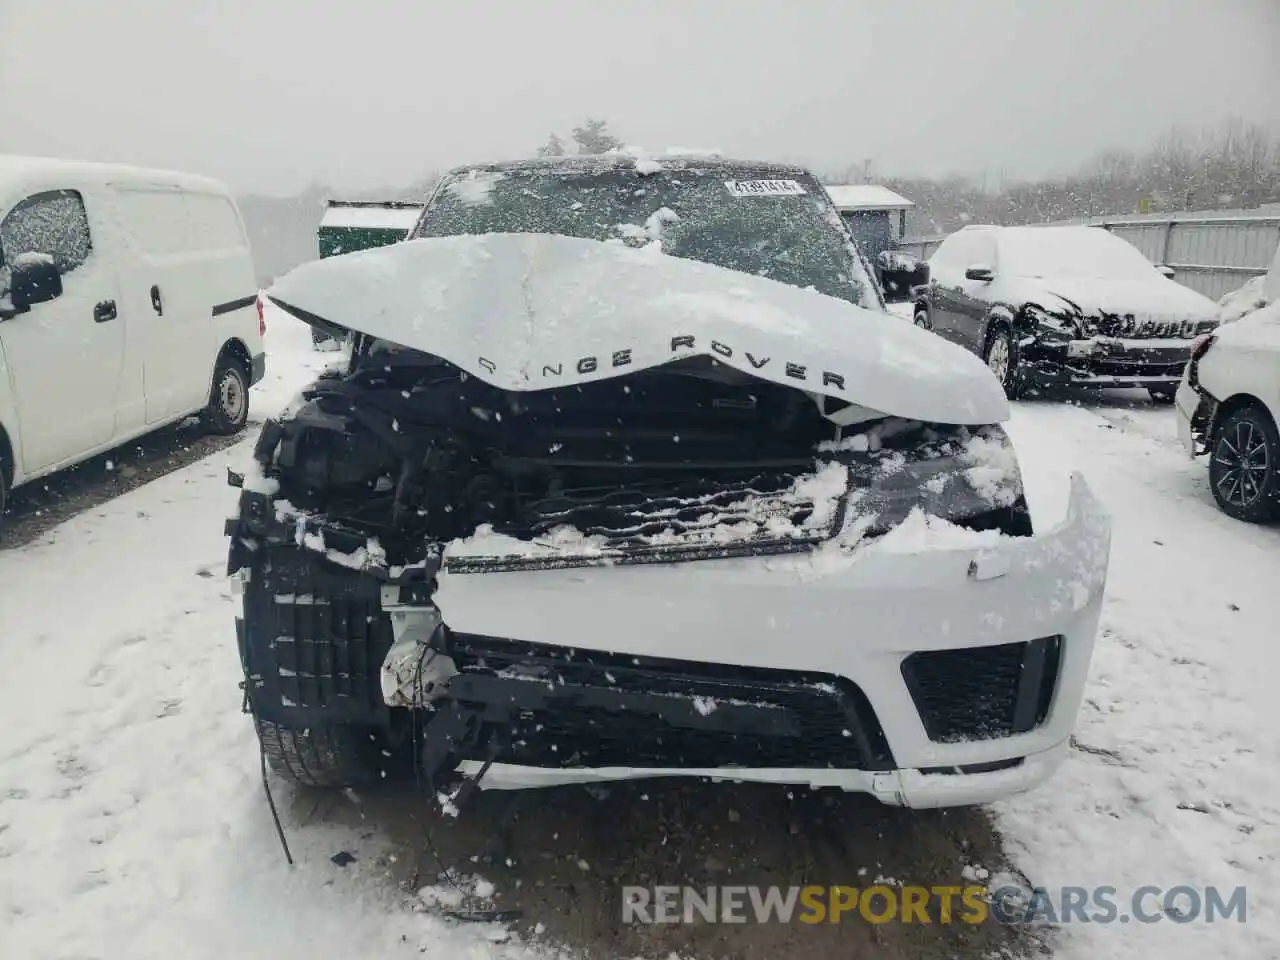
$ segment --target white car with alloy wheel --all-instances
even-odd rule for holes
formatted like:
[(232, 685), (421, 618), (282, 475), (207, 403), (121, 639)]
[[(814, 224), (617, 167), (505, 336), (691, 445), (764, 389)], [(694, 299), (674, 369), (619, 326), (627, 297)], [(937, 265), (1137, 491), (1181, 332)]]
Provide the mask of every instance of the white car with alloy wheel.
[(1213, 333), (1197, 338), (1176, 397), (1179, 435), (1192, 456), (1209, 454), (1210, 487), (1217, 503), (1228, 515), (1248, 522), (1266, 522), (1280, 517), (1280, 349), (1280, 249), (1264, 281), (1250, 283), (1249, 310), (1239, 311), (1240, 297), (1224, 298), (1224, 313), (1234, 308), (1235, 314)]

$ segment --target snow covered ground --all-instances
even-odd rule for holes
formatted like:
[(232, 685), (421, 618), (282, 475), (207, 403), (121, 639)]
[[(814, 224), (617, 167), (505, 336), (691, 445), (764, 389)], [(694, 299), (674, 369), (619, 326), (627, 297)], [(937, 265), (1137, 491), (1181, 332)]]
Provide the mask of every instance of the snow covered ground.
[[(0, 632), (6, 657), (0, 685), (0, 957), (27, 960), (187, 958), (198, 960), (510, 957), (529, 956), (529, 950), (486, 943), (483, 930), (454, 928), (426, 914), (412, 912), (388, 893), (379, 837), (323, 822), (289, 832), (297, 869), (287, 868), (258, 779), (257, 743), (241, 710), (222, 520), (235, 504), (225, 468), (244, 466), (253, 438), (141, 488), (62, 525), (40, 543), (0, 554)], [(280, 409), (330, 354), (312, 353), (308, 329), (278, 317), (269, 336), (271, 373), (254, 395), (255, 417)], [(343, 869), (329, 859), (344, 850), (357, 858)], [(284, 811), (291, 792), (280, 785), (276, 797)]]
[[(378, 831), (290, 810), (291, 790), (276, 784), (297, 867), (285, 865), (259, 783), (256, 745), (240, 704), (221, 520), (235, 502), (224, 471), (248, 456), (252, 439), (73, 519), (37, 543), (0, 554), (0, 630), (6, 661), (0, 676), (0, 957), (21, 959), (116, 958), (301, 958), (530, 957), (540, 948), (493, 941), (494, 929), (453, 925), (415, 909), (397, 893)], [(1263, 703), (1278, 664), (1275, 624), (1280, 622), (1280, 529), (1240, 525), (1218, 513), (1205, 486), (1205, 464), (1187, 461), (1175, 441), (1172, 411), (1109, 404), (1090, 409), (1036, 401), (1017, 405), (1011, 426), (1040, 518), (1063, 509), (1067, 471), (1079, 467), (1114, 513), (1113, 561), (1101, 639), (1072, 758), (1049, 787), (998, 805), (996, 815), (1019, 866), (1038, 885), (1248, 885), (1248, 923), (1071, 926), (1059, 941), (1059, 958), (1275, 957), (1280, 923), (1268, 900), (1280, 886), (1280, 752)], [(307, 329), (275, 316), (270, 328), (271, 375), (254, 393), (256, 415), (275, 411), (331, 355), (312, 352)], [(345, 850), (356, 859), (342, 868), (329, 859)]]

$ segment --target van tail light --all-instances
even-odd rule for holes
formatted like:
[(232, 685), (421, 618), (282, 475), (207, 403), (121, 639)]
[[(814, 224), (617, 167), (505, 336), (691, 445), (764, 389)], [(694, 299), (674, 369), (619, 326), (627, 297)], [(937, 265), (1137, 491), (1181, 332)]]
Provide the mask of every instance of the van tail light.
[(1192, 342), (1191, 347), (1191, 361), (1195, 362), (1201, 359), (1205, 355), (1215, 339), (1214, 334), (1210, 333), (1198, 335)]
[(256, 300), (256, 306), (259, 322), (259, 329), (260, 337), (265, 338), (266, 331), (265, 312), (265, 308), (263, 299), (260, 294)]

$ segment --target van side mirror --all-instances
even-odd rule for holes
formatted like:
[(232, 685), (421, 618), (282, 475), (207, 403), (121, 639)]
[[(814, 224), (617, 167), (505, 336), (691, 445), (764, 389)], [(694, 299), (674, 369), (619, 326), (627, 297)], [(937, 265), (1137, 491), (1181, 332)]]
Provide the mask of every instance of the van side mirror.
[(56, 299), (64, 293), (61, 277), (53, 257), (43, 254), (29, 253), (17, 256), (11, 268), (9, 297), (15, 313), (24, 313), (33, 306)]
[(894, 251), (883, 251), (876, 258), (876, 271), (886, 303), (906, 302), (913, 299), (914, 293), (918, 288), (929, 284), (930, 270), (928, 263), (910, 255)]
[(1156, 266), (1157, 271), (1166, 278), (1171, 279), (1175, 278), (1176, 272), (1174, 268), (1166, 264), (1161, 264)]
[(965, 278), (969, 280), (983, 282), (991, 282), (994, 278), (994, 272), (991, 267), (984, 265), (973, 265), (968, 268), (965, 273)]

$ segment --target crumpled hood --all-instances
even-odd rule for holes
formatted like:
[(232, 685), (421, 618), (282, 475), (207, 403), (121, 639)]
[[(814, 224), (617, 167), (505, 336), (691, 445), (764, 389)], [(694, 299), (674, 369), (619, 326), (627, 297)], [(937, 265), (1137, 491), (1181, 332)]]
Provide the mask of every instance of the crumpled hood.
[(501, 389), (526, 391), (559, 387), (625, 375), (687, 356), (705, 355), (757, 377), (845, 401), (886, 415), (953, 424), (984, 424), (1005, 421), (1010, 410), (1000, 385), (979, 359), (963, 349), (891, 315), (871, 311), (815, 292), (658, 252), (590, 240), (538, 234), (491, 234), (416, 240), (308, 263), (281, 278), (267, 293), (281, 308), (305, 319), (322, 320), (432, 354)]
[[(1028, 286), (1029, 300), (1051, 310), (1056, 309), (1058, 304), (1044, 301), (1044, 294), (1067, 301), (1078, 308), (1086, 315), (1110, 314), (1155, 320), (1211, 320), (1217, 316), (1217, 306), (1213, 301), (1191, 289), (1152, 272), (1151, 282), (1118, 281), (1083, 278), (1039, 278), (1022, 281)], [(1033, 290), (1042, 294), (1038, 300)]]

